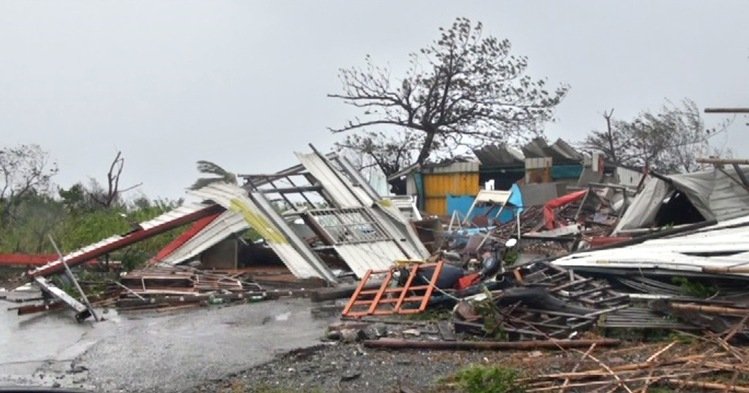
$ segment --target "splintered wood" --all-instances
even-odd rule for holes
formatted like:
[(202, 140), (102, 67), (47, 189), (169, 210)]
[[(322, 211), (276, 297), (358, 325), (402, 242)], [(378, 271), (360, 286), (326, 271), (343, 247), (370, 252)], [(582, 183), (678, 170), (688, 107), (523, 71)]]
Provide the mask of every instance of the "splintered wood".
[[(619, 392), (645, 392), (657, 387), (674, 389), (676, 391), (714, 391), (749, 392), (749, 385), (745, 377), (749, 372), (746, 349), (731, 346), (726, 340), (731, 338), (729, 331), (726, 337), (691, 337), (696, 341), (692, 343), (678, 341), (649, 345), (652, 354), (644, 360), (627, 363), (617, 354), (605, 350), (598, 356), (602, 359), (608, 359), (613, 363), (606, 363), (595, 356), (596, 346), (591, 346), (586, 352), (575, 350), (574, 354), (579, 354), (579, 359), (571, 371), (550, 373), (522, 379), (527, 392), (555, 392), (576, 391)], [(642, 354), (644, 349), (640, 348), (638, 352)]]
[(151, 267), (130, 272), (121, 277), (121, 283), (113, 282), (116, 286), (111, 296), (101, 301), (99, 305), (115, 305), (122, 310), (155, 309), (174, 309), (214, 303), (219, 303), (266, 298), (268, 295), (262, 286), (248, 280), (246, 272), (238, 271), (207, 271), (184, 267)]

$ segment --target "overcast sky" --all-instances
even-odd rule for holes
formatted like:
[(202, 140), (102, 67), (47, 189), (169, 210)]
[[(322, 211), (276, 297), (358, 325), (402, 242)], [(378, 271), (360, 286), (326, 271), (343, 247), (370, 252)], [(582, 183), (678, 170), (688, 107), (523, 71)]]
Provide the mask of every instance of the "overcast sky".
[[(0, 1), (0, 146), (37, 142), (58, 164), (60, 172), (54, 181), (63, 186), (93, 177), (103, 181), (111, 159), (119, 149), (127, 159), (122, 185), (144, 182), (140, 190), (151, 197), (179, 198), (198, 175), (194, 162), (200, 159), (210, 160), (239, 173), (269, 173), (295, 164), (294, 151), (306, 151), (308, 142), (327, 151), (336, 139), (325, 127), (342, 125), (353, 113), (346, 105), (325, 96), (340, 89), (337, 73), (340, 67), (362, 64), (364, 55), (402, 70), (408, 54), (437, 38), (439, 26), (449, 26), (458, 15), (484, 22), (486, 33), (511, 40), (514, 54), (529, 56), (531, 75), (572, 86), (570, 92), (556, 112), (556, 122), (548, 125), (547, 136), (577, 141), (603, 124), (601, 112), (615, 107), (615, 116), (628, 120), (644, 109), (658, 109), (667, 98), (675, 102), (689, 96), (702, 108), (717, 106), (749, 106), (749, 1), (350, 1), (18, 1)], [(740, 116), (716, 144), (730, 146), (737, 157), (749, 157), (748, 119)], [(711, 124), (726, 117), (707, 114), (705, 119)]]

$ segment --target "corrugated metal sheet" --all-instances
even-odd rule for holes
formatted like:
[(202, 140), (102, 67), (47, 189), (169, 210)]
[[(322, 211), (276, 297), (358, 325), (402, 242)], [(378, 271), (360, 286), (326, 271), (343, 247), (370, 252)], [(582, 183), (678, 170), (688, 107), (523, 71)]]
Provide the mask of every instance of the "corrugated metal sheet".
[[(207, 206), (203, 204), (194, 203), (182, 206), (161, 215), (151, 220), (145, 221), (139, 225), (141, 229), (136, 229), (123, 235), (115, 235), (77, 250), (65, 256), (65, 261), (71, 266), (84, 262), (85, 258), (92, 259), (119, 248), (125, 247), (130, 244), (169, 229), (168, 227), (180, 225), (180, 220), (189, 222), (190, 215), (198, 219), (203, 215), (207, 215), (211, 214), (211, 209), (218, 206)], [(53, 274), (62, 270), (63, 266), (59, 259), (28, 272), (31, 276)]]
[(631, 187), (637, 187), (642, 179), (643, 173), (632, 169), (620, 167), (616, 167), (615, 170), (617, 176), (619, 180), (619, 184), (624, 186)]
[(165, 223), (198, 211), (205, 208), (206, 205), (199, 203), (189, 203), (178, 207), (155, 218), (141, 223), (139, 225), (143, 230), (147, 230)]
[[(718, 168), (706, 171), (668, 176), (672, 184), (659, 179), (650, 178), (646, 183), (644, 190), (637, 195), (615, 229), (614, 234), (627, 229), (645, 228), (652, 225), (665, 197), (675, 189), (683, 192), (694, 206), (706, 220), (714, 219), (720, 222), (749, 214), (749, 191), (741, 184), (735, 169), (730, 166), (724, 169)], [(749, 172), (749, 166), (742, 166), (743, 172)]]
[[(179, 207), (173, 210), (158, 216), (153, 219), (140, 223), (139, 226), (141, 230), (135, 231), (135, 233), (145, 231), (196, 213), (206, 208), (206, 204), (196, 203), (191, 203)], [(74, 251), (64, 256), (66, 261), (76, 260), (77, 258), (115, 244), (116, 243), (122, 241), (132, 234), (128, 233), (123, 235), (114, 235), (107, 238)], [(31, 275), (40, 274), (44, 274), (51, 269), (59, 269), (62, 265), (58, 259), (43, 266), (38, 267), (30, 272)], [(90, 257), (95, 258), (96, 256)]]
[(533, 169), (538, 169), (547, 168), (552, 166), (552, 157), (542, 157), (540, 158), (525, 158), (525, 166), (526, 170)]
[(502, 205), (506, 203), (511, 193), (510, 191), (496, 190), (480, 190), (474, 199), (476, 203), (489, 203), (500, 204)]
[(332, 282), (336, 282), (335, 276), (313, 252), (306, 247), (269, 203), (261, 193), (251, 193), (252, 199), (246, 195), (246, 191), (235, 185), (223, 183), (215, 183), (198, 190), (190, 192), (198, 196), (215, 201), (230, 210), (240, 213), (247, 222), (267, 241), (269, 245), (291, 272), (296, 276), (302, 278), (317, 277)]
[(35, 277), (34, 279), (38, 287), (40, 287), (42, 290), (67, 304), (76, 311), (80, 313), (87, 310), (86, 306), (73, 297), (69, 295), (63, 290), (59, 288), (45, 278), (43, 277)]
[(204, 251), (232, 235), (250, 228), (242, 215), (234, 211), (227, 210), (183, 244), (161, 261), (161, 263), (166, 264), (173, 265), (188, 261), (197, 256)]
[[(645, 269), (666, 269), (699, 272), (706, 268), (717, 268), (733, 266), (749, 266), (749, 225), (749, 217), (743, 217), (700, 230), (686, 235), (646, 241), (642, 243), (630, 246), (605, 250), (578, 253), (557, 259), (552, 263), (565, 267), (582, 269), (586, 267), (594, 268)], [(745, 225), (738, 227), (730, 227), (736, 225)]]
[[(716, 172), (715, 184), (709, 200), (711, 210), (718, 221), (721, 221), (749, 214), (749, 193), (744, 186), (737, 182), (739, 178), (734, 168), (724, 168), (725, 172), (718, 170)], [(743, 171), (749, 174), (749, 167), (743, 166)]]
[(429, 165), (425, 166), (420, 170), (424, 174), (443, 174), (466, 173), (479, 172), (480, 162), (478, 161), (468, 161), (462, 162), (458, 161), (445, 165), (437, 164), (439, 165)]
[(333, 247), (339, 255), (345, 260), (347, 264), (359, 279), (370, 269), (377, 270), (384, 270), (389, 268), (397, 260), (401, 260), (405, 259), (401, 250), (390, 241), (378, 241), (380, 242), (346, 245), (337, 245)]
[(398, 210), (393, 206), (385, 206), (378, 204), (371, 209), (372, 214), (377, 218), (381, 225), (388, 233), (406, 252), (405, 259), (423, 259), (428, 257), (430, 253), (419, 239), (418, 235), (410, 223), (404, 220)]
[(392, 196), (388, 196), (386, 199), (391, 201), (394, 207), (403, 215), (403, 219), (408, 220), (422, 220), (422, 217), (416, 205), (414, 197), (407, 195), (394, 195)]
[(479, 159), (482, 167), (494, 167), (517, 166), (523, 166), (525, 157), (519, 149), (503, 144), (497, 145), (488, 145), (481, 147), (483, 148), (473, 150), (474, 155)]
[[(364, 177), (360, 171), (356, 170), (352, 164), (344, 157), (340, 156), (336, 156), (335, 160), (340, 163), (341, 167), (345, 171), (354, 179), (355, 183), (355, 187), (360, 188), (366, 193), (369, 199), (374, 200), (379, 200), (380, 196), (377, 192), (372, 186)], [(385, 180), (385, 186), (389, 187)]]
[(339, 177), (330, 167), (327, 162), (318, 155), (314, 153), (309, 154), (299, 153), (295, 153), (302, 164), (320, 183), (337, 204), (341, 207), (357, 207), (362, 205), (371, 206), (374, 201), (367, 195), (366, 191), (361, 189), (355, 194), (354, 186), (344, 178)]
[(443, 215), (447, 215), (447, 204), (446, 197), (448, 194), (453, 195), (476, 195), (480, 189), (478, 172), (473, 173), (432, 174), (424, 174), (425, 209), (429, 214)]

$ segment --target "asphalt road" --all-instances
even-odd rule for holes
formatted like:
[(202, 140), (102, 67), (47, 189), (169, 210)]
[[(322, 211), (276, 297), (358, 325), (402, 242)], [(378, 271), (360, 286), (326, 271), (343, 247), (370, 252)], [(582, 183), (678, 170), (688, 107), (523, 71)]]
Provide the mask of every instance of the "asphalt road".
[[(314, 319), (310, 312), (310, 303), (305, 299), (283, 299), (271, 301), (231, 306), (193, 309), (167, 315), (155, 313), (131, 315), (117, 315), (113, 310), (103, 315), (106, 321), (75, 323), (71, 313), (66, 311), (19, 317), (14, 312), (0, 311), (0, 386), (33, 385), (78, 388), (100, 392), (180, 392), (200, 383), (220, 378), (272, 360), (274, 356), (280, 353), (317, 344), (330, 320)], [(6, 308), (16, 304), (0, 301), (0, 307)]]

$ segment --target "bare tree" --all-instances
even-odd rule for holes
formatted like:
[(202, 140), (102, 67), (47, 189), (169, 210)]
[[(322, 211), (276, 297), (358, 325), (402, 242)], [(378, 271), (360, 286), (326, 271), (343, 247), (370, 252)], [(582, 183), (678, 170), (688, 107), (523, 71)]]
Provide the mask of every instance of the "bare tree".
[(120, 189), (120, 178), (124, 168), (124, 164), (125, 160), (120, 150), (118, 151), (110, 165), (107, 175), (107, 188), (99, 190), (98, 183), (93, 181), (89, 192), (91, 197), (100, 205), (105, 208), (111, 208), (117, 201), (118, 203), (121, 194), (138, 187), (143, 184), (141, 183), (131, 186), (124, 189)]
[[(442, 29), (440, 38), (418, 52), (410, 55), (410, 68), (402, 79), (391, 82), (390, 73), (386, 67), (375, 66), (367, 55), (365, 68), (341, 69), (340, 76), (343, 86), (342, 93), (328, 95), (363, 110), (364, 119), (356, 118), (342, 127), (330, 129), (336, 133), (379, 127), (380, 136), (397, 130), (418, 136), (412, 138), (415, 161), (422, 164), (435, 150), (450, 152), (457, 146), (473, 146), (482, 142), (496, 143), (511, 140), (525, 140), (542, 134), (542, 124), (552, 118), (552, 110), (562, 99), (568, 89), (564, 84), (548, 92), (545, 79), (535, 80), (525, 74), (528, 64), (527, 57), (511, 55), (511, 42), (493, 37), (482, 37), (483, 28), (481, 23), (472, 24), (468, 19), (458, 18), (449, 29)], [(350, 145), (366, 148), (368, 143), (353, 143), (349, 140)], [(364, 138), (371, 137), (371, 131), (364, 130)]]
[[(395, 131), (392, 136), (383, 132), (369, 131), (349, 135), (341, 142), (337, 142), (336, 145), (339, 149), (347, 150), (367, 158), (367, 160), (358, 160), (362, 162), (370, 162), (379, 167), (386, 176), (396, 173), (407, 166), (414, 161), (415, 156), (414, 147), (419, 145), (422, 135), (400, 131)], [(364, 165), (360, 165), (359, 169), (363, 169)]]
[(30, 195), (37, 193), (45, 194), (49, 191), (51, 179), (58, 171), (56, 164), (49, 162), (48, 154), (37, 145), (33, 144), (0, 149), (0, 226), (7, 224), (22, 200)]

